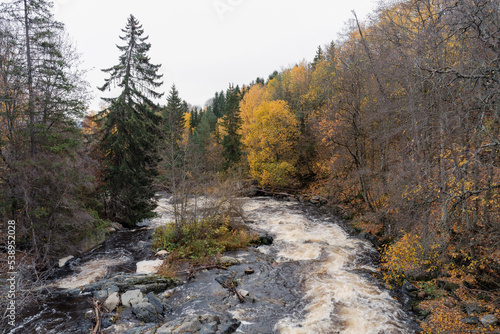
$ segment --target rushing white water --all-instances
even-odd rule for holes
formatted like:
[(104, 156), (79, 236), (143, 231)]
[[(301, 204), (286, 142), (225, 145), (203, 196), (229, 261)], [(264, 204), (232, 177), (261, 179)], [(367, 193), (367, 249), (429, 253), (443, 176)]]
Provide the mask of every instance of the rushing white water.
[(82, 287), (95, 281), (100, 278), (104, 276), (108, 273), (108, 268), (112, 266), (120, 265), (128, 260), (128, 258), (124, 257), (122, 258), (104, 258), (92, 260), (87, 262), (83, 264), (77, 268), (77, 273), (60, 280), (57, 284), (58, 288), (70, 289)]
[(310, 219), (302, 212), (293, 209), (291, 203), (266, 200), (249, 200), (244, 206), (245, 214), (260, 228), (275, 236), (275, 241), (272, 247), (277, 249), (278, 262), (296, 261), (303, 262), (299, 275), (302, 281), (307, 302), (305, 313), (299, 318), (286, 318), (279, 320), (274, 329), (282, 333), (298, 334), (315, 333), (376, 334), (383, 333), (410, 333), (401, 319), (405, 316), (398, 303), (388, 294), (367, 278), (353, 270), (373, 271), (377, 270), (367, 265), (359, 264), (367, 261), (362, 261), (363, 257), (374, 251), (368, 243), (358, 239), (349, 237), (345, 231), (337, 224)]
[[(275, 331), (284, 334), (334, 333), (351, 334), (382, 334), (411, 333), (405, 321), (406, 317), (399, 304), (384, 290), (380, 289), (374, 281), (366, 275), (376, 270), (367, 259), (376, 252), (368, 242), (351, 237), (335, 222), (316, 218), (312, 218), (292, 203), (273, 200), (268, 198), (254, 198), (244, 201), (243, 210), (246, 219), (253, 222), (253, 226), (266, 231), (275, 238), (272, 246), (262, 246), (257, 249), (275, 258), (273, 268), (280, 272), (280, 266), (297, 269), (285, 278), (300, 284), (300, 291), (296, 291), (299, 299), (303, 296), (299, 309), (284, 314), (278, 312), (271, 320)], [(134, 255), (138, 251), (137, 244), (139, 239), (131, 233), (119, 248), (115, 243), (99, 252), (99, 256), (91, 258), (75, 268), (76, 273), (55, 283), (60, 288), (78, 288), (95, 281), (107, 274), (110, 267), (135, 260)], [(161, 196), (157, 210), (158, 217), (144, 222), (143, 227), (152, 228), (167, 224), (174, 220), (173, 207), (169, 199)], [(235, 317), (243, 322), (241, 326), (249, 329), (258, 324), (259, 317), (248, 317), (248, 309), (236, 307), (229, 311)], [(190, 205), (200, 207), (210, 207), (210, 201), (202, 197)], [(193, 315), (200, 311), (193, 307)], [(184, 313), (189, 314), (191, 309), (185, 309)], [(258, 280), (257, 272), (253, 279)]]

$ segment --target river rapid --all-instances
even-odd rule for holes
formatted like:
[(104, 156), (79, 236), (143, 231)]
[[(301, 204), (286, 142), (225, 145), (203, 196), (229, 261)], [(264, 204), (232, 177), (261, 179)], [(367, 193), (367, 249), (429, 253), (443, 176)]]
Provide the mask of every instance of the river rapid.
[[(273, 236), (273, 244), (228, 253), (239, 261), (227, 270), (217, 269), (200, 271), (195, 278), (162, 294), (169, 310), (147, 333), (162, 333), (159, 328), (164, 322), (203, 315), (216, 315), (222, 319), (234, 318), (239, 322), (237, 333), (258, 333), (309, 334), (322, 333), (377, 334), (416, 333), (415, 324), (398, 302), (371, 276), (377, 269), (375, 261), (376, 251), (368, 241), (349, 235), (336, 218), (318, 212), (317, 208), (296, 202), (280, 201), (267, 197), (241, 199), (246, 224), (255, 231)], [(143, 223), (141, 230), (116, 232), (104, 244), (90, 252), (72, 260), (59, 272), (56, 279), (44, 288), (51, 295), (44, 302), (29, 309), (10, 333), (89, 333), (91, 322), (88, 316), (92, 298), (99, 297), (101, 287), (121, 275), (133, 275), (137, 262), (154, 258), (150, 240), (154, 227), (170, 223), (173, 210), (167, 195), (159, 199), (158, 217)], [(104, 333), (135, 333), (132, 329), (142, 324), (132, 317), (123, 316), (118, 322), (104, 321)], [(218, 283), (229, 275), (236, 278), (239, 284), (238, 288), (249, 293), (242, 304)], [(245, 273), (250, 267), (255, 273)]]

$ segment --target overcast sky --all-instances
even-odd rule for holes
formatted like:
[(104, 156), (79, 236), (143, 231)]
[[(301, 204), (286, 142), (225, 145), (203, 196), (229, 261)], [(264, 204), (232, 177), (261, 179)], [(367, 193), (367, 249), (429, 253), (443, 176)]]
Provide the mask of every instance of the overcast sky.
[(90, 69), (87, 78), (96, 97), (91, 104), (91, 109), (98, 109), (101, 93), (95, 87), (103, 85), (105, 76), (100, 70), (117, 64), (119, 52), (115, 44), (122, 44), (119, 35), (123, 35), (121, 29), (125, 27), (128, 16), (132, 13), (141, 23), (152, 46), (149, 54), (153, 64), (162, 64), (161, 71), (164, 76), (162, 91), (168, 92), (174, 82), (182, 97), (190, 104), (202, 106), (218, 91), (227, 89), (229, 83), (247, 84), (258, 77), (266, 78), (274, 71), (297, 63), (304, 59), (312, 61), (318, 45), (324, 45), (337, 38), (344, 28), (347, 21), (353, 17), (351, 11), (355, 10), (359, 18), (363, 18), (375, 8), (375, 2), (371, 0), (195, 0), (54, 0), (56, 19), (66, 24), (67, 31), (81, 53), (85, 68)]

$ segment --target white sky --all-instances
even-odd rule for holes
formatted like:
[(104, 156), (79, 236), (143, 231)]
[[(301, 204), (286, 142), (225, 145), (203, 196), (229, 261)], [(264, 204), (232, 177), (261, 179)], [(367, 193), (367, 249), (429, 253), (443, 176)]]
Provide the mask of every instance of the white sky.
[(89, 69), (88, 79), (95, 96), (90, 108), (97, 111), (103, 93), (94, 88), (103, 85), (106, 75), (99, 70), (117, 64), (119, 52), (115, 44), (123, 44), (119, 38), (130, 14), (134, 15), (142, 24), (152, 46), (149, 54), (153, 64), (162, 64), (161, 71), (164, 75), (164, 84), (161, 90), (166, 93), (161, 103), (165, 103), (171, 85), (175, 83), (182, 99), (191, 104), (201, 106), (218, 91), (227, 89), (229, 83), (247, 84), (258, 77), (267, 78), (272, 72), (299, 62), (304, 59), (312, 61), (318, 45), (325, 45), (336, 39), (348, 20), (352, 18), (351, 10), (355, 10), (361, 20), (375, 8), (375, 1), (369, 0), (178, 0), (54, 0), (56, 19), (64, 23), (69, 35), (73, 40), (84, 61), (84, 68)]

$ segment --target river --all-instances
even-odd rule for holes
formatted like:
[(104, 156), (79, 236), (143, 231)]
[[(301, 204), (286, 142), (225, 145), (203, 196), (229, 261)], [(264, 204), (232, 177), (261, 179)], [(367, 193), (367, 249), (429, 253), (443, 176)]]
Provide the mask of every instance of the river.
[[(216, 269), (199, 273), (196, 278), (172, 290), (168, 297), (169, 312), (162, 321), (208, 313), (226, 317), (235, 317), (240, 323), (237, 333), (301, 333), (390, 334), (415, 332), (415, 327), (410, 316), (402, 310), (401, 305), (371, 276), (377, 269), (375, 261), (377, 251), (365, 240), (350, 236), (335, 217), (320, 213), (313, 207), (298, 203), (274, 200), (267, 198), (244, 198), (242, 206), (246, 222), (252, 229), (269, 234), (274, 238), (273, 244), (229, 253), (241, 263), (230, 268), (230, 272), (238, 278), (240, 288), (249, 292), (250, 300), (241, 304), (217, 283), (217, 278), (229, 273), (223, 270)], [(172, 217), (172, 208), (167, 197), (162, 197), (157, 210), (159, 217), (144, 223), (144, 227), (138, 230), (117, 232), (101, 246), (82, 256), (72, 260), (53, 282), (46, 286), (51, 295), (40, 305), (28, 310), (12, 333), (87, 333), (90, 322), (86, 317), (91, 307), (90, 300), (96, 293), (86, 287), (90, 284), (94, 286), (121, 272), (132, 273), (138, 261), (152, 258), (153, 254), (150, 250), (150, 238), (153, 227), (168, 223)], [(125, 327), (114, 324), (104, 333), (123, 333)], [(249, 266), (256, 272), (250, 275), (243, 273)]]

